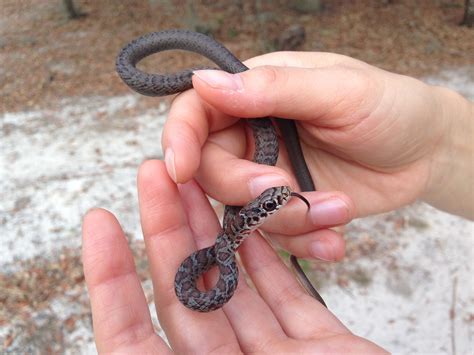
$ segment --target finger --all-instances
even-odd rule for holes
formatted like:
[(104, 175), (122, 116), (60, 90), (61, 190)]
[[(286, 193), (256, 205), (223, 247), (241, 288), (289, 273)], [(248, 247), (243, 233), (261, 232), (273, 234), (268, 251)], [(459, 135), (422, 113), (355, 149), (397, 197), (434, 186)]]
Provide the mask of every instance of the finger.
[(217, 235), (221, 229), (220, 224), (212, 207), (207, 197), (197, 183), (193, 180), (185, 184), (178, 185), (178, 188), (182, 204), (187, 217), (188, 225), (193, 236), (193, 241), (196, 249), (201, 249), (210, 245), (214, 244)]
[[(287, 338), (277, 319), (270, 308), (258, 294), (246, 284), (245, 278), (242, 271), (239, 277), (239, 284), (233, 297), (223, 308), (224, 311), (238, 339), (241, 349), (245, 353), (249, 353), (268, 352), (266, 348), (269, 344), (274, 344), (279, 341)], [(242, 270), (241, 265), (238, 267)]]
[(368, 67), (367, 63), (355, 59), (344, 55), (324, 52), (307, 52), (282, 51), (276, 52), (268, 53), (248, 59), (244, 62), (248, 67), (253, 68), (266, 65), (289, 67), (314, 68), (320, 68), (338, 65), (344, 65), (363, 68)]
[(314, 258), (326, 261), (337, 261), (343, 259), (345, 252), (345, 242), (343, 237), (338, 233), (329, 229), (324, 229), (305, 234), (292, 236), (271, 233), (271, 238), (276, 241), (284, 249), (288, 251), (292, 254), (300, 258)]
[(245, 135), (241, 132), (237, 132), (238, 128), (233, 128), (212, 135), (212, 139), (204, 145), (202, 151), (201, 164), (197, 173), (196, 178), (205, 191), (211, 196), (225, 203), (235, 205), (242, 205), (257, 196), (267, 188), (274, 186), (295, 186), (296, 184), (286, 171), (278, 167), (274, 167), (255, 163), (246, 159), (242, 159), (245, 154), (245, 149), (239, 148), (234, 144), (233, 140), (239, 140), (245, 142)]
[[(169, 342), (178, 353), (187, 353), (194, 352), (198, 349), (205, 353), (219, 349), (223, 351), (236, 351), (239, 345), (223, 312), (214, 312), (203, 314), (188, 309), (179, 302), (174, 291), (174, 278), (180, 264), (184, 259), (194, 251), (196, 247), (193, 238), (192, 231), (189, 227), (185, 207), (182, 203), (180, 194), (176, 185), (169, 177), (162, 161), (147, 161), (139, 169), (138, 183), (141, 220), (152, 274), (155, 294), (155, 301), (160, 322), (168, 337)], [(212, 221), (206, 225), (212, 228), (215, 215), (206, 215), (207, 210), (200, 199), (194, 199), (196, 212), (202, 220)], [(198, 227), (194, 219), (191, 223), (193, 229)]]
[(210, 132), (220, 129), (235, 122), (235, 120), (226, 120), (222, 117), (218, 120), (213, 119), (213, 114), (216, 110), (211, 110), (208, 105), (201, 100), (194, 90), (189, 90), (177, 96), (176, 96), (170, 109), (169, 115), (164, 127), (162, 137), (162, 146), (165, 153), (165, 161), (168, 172), (171, 178), (176, 182), (184, 183), (190, 180), (193, 176), (195, 171), (199, 165), (200, 157), (201, 147), (207, 139)]
[(118, 222), (113, 215), (106, 211), (97, 209), (91, 211), (85, 216), (83, 226), (83, 259), (85, 279), (90, 295), (96, 344), (99, 352), (125, 352), (133, 350), (164, 353), (170, 351), (165, 343), (155, 335), (150, 316), (148, 305), (135, 269), (134, 261), (123, 232)]
[(275, 215), (269, 217), (263, 228), (266, 232), (292, 235), (298, 235), (321, 229), (345, 224), (349, 223), (355, 214), (356, 210), (353, 202), (346, 194), (336, 191), (315, 191), (300, 193), (310, 205), (309, 210), (306, 204), (297, 197), (292, 197), (291, 201)]
[(286, 334), (294, 339), (309, 339), (316, 335), (319, 337), (347, 331), (340, 321), (327, 309), (304, 291), (288, 269), (264, 239), (259, 237), (248, 238), (240, 249), (240, 254), (248, 274), (252, 280), (258, 292), (275, 314)]
[(318, 120), (318, 124), (325, 127), (334, 127), (347, 126), (349, 121), (355, 124), (360, 117), (372, 111), (379, 103), (383, 90), (380, 81), (372, 80), (367, 70), (339, 65), (322, 68), (302, 68), (267, 66), (257, 67), (245, 72), (237, 74), (230, 74), (222, 71), (210, 70), (196, 71), (193, 77), (193, 85), (199, 96), (219, 111), (232, 116), (241, 117), (260, 117), (271, 116), (302, 120)]

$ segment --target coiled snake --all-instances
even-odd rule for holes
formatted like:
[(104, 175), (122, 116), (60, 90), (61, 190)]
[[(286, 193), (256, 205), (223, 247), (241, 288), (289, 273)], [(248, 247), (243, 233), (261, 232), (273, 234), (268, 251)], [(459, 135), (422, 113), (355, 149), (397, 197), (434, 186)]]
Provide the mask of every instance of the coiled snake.
[[(242, 208), (237, 206), (225, 206), (223, 226), (213, 246), (196, 251), (182, 262), (175, 277), (175, 289), (178, 299), (187, 307), (197, 311), (206, 312), (220, 308), (231, 298), (237, 286), (238, 278), (238, 269), (234, 254), (244, 238), (264, 222), (265, 218), (286, 204), (292, 195), (302, 196), (290, 191), (287, 186), (271, 188), (265, 191), (257, 198)], [(249, 69), (229, 51), (229, 50), (208, 36), (195, 32), (183, 30), (168, 30), (146, 34), (136, 39), (125, 46), (119, 53), (116, 60), (116, 70), (123, 81), (132, 89), (144, 95), (153, 96), (164, 96), (178, 93), (192, 88), (192, 68), (173, 74), (148, 74), (136, 68), (138, 62), (149, 55), (166, 50), (179, 49), (195, 52), (204, 56), (216, 63), (221, 69), (231, 73), (238, 73)], [(311, 191), (315, 190), (311, 176), (305, 162), (294, 121), (274, 118), (282, 134), (295, 175), (302, 191)], [(247, 119), (253, 131), (255, 146), (254, 161), (261, 164), (275, 165), (278, 157), (278, 141), (275, 129), (270, 118)], [(212, 289), (205, 291), (198, 290), (196, 283), (199, 277), (214, 265), (219, 267), (219, 279)], [(308, 280), (295, 257), (291, 255), (290, 260), (301, 281), (311, 295), (324, 305), (324, 301)]]

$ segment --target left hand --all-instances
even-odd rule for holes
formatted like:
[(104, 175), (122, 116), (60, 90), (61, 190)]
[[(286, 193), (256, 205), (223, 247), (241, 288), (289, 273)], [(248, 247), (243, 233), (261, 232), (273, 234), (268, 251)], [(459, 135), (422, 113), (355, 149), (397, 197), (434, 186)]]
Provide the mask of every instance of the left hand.
[[(153, 280), (156, 309), (160, 323), (166, 333), (172, 349), (178, 353), (212, 353), (257, 352), (280, 353), (287, 352), (310, 353), (383, 353), (382, 349), (369, 341), (354, 335), (328, 310), (305, 292), (266, 241), (256, 233), (246, 241), (239, 250), (242, 262), (256, 289), (251, 289), (242, 277), (234, 297), (220, 310), (205, 314), (189, 310), (178, 301), (174, 291), (174, 276), (181, 261), (196, 249), (212, 244), (220, 227), (214, 212), (203, 192), (194, 181), (178, 186), (170, 179), (162, 161), (148, 161), (141, 167), (138, 177), (138, 184), (141, 220)], [(112, 214), (96, 208), (85, 216), (83, 228), (83, 253), (84, 271), (91, 301), (96, 346), (99, 352), (170, 353), (169, 347), (154, 332), (147, 303), (136, 273), (133, 257), (118, 221)], [(205, 281), (208, 285), (212, 275), (205, 275)]]

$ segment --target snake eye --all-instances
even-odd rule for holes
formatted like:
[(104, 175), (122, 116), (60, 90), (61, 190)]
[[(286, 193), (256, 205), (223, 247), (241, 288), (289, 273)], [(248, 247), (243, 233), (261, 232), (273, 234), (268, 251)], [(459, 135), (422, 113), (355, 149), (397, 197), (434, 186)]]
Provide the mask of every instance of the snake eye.
[(274, 201), (266, 201), (263, 206), (266, 211), (272, 211), (276, 209), (277, 205)]

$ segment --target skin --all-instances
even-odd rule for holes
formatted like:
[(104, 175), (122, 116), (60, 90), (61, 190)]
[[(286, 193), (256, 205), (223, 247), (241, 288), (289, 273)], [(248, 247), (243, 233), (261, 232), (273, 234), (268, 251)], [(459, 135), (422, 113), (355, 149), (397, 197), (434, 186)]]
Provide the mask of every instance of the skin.
[[(206, 314), (190, 311), (179, 303), (173, 289), (174, 276), (180, 262), (194, 250), (211, 244), (220, 226), (203, 192), (227, 204), (243, 204), (268, 187), (287, 184), (297, 187), (286, 156), (282, 151), (277, 167), (265, 167), (248, 161), (252, 154), (252, 140), (243, 125), (235, 117), (258, 117), (270, 115), (298, 120), (301, 139), (305, 155), (319, 191), (304, 194), (311, 204), (309, 213), (303, 204), (293, 201), (262, 228), (274, 239), (298, 257), (314, 257), (334, 261), (344, 256), (344, 243), (341, 235), (328, 228), (349, 222), (353, 218), (391, 210), (420, 199), (446, 211), (467, 217), (473, 217), (472, 164), (473, 108), (471, 103), (449, 90), (430, 86), (411, 78), (387, 72), (347, 57), (324, 53), (274, 53), (249, 60), (250, 67), (266, 65), (238, 75), (198, 72), (193, 79), (194, 89), (180, 95), (174, 101), (163, 134), (165, 162), (149, 161), (140, 166), (138, 185), (141, 220), (152, 276), (157, 314), (173, 350), (179, 353), (297, 352), (308, 353), (380, 353), (385, 351), (374, 344), (351, 333), (332, 313), (306, 294), (264, 239), (258, 235), (247, 239), (239, 251), (244, 268), (255, 286), (253, 291), (242, 278), (235, 296), (220, 310)], [(99, 352), (171, 352), (168, 346), (154, 334), (146, 301), (137, 276), (131, 252), (118, 222), (111, 213), (96, 208), (85, 216), (83, 228), (83, 256), (86, 281), (90, 294), (96, 343)], [(216, 276), (211, 273), (203, 279), (208, 286)]]

